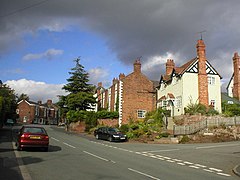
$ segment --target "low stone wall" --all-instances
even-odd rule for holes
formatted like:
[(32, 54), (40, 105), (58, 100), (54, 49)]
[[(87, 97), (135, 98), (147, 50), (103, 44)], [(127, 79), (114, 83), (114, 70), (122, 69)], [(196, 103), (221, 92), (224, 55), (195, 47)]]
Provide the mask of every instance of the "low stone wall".
[(70, 131), (85, 132), (86, 125), (85, 122), (83, 122), (77, 121), (79, 122), (72, 123), (69, 125), (69, 129)]
[(98, 119), (98, 124), (100, 125), (114, 127), (118, 126), (118, 119)]

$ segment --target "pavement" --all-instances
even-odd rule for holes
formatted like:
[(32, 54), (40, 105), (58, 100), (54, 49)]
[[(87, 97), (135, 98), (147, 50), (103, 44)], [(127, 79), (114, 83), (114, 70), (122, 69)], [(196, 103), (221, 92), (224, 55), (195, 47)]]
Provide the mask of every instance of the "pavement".
[(0, 175), (1, 179), (14, 180), (23, 180), (23, 177), (21, 171), (19, 167), (19, 158), (17, 158), (15, 152), (14, 153), (13, 142), (12, 129), (9, 127), (2, 127), (4, 128), (0, 128)]
[(240, 164), (238, 165), (233, 168), (233, 172), (240, 177)]

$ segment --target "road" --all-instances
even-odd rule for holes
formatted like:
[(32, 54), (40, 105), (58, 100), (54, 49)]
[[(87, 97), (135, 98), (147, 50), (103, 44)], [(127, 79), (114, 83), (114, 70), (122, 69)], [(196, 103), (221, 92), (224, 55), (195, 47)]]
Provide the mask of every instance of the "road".
[(192, 179), (197, 180), (207, 179), (211, 180), (228, 179), (240, 179), (231, 171), (235, 166), (240, 163), (240, 141), (235, 142), (208, 144), (157, 144), (125, 143), (117, 143), (99, 140), (87, 136), (70, 134), (65, 132), (63, 128), (51, 126), (45, 126), (50, 137), (50, 143), (49, 152), (43, 152), (31, 149), (26, 151), (16, 152), (16, 155), (22, 158), (25, 170), (30, 176), (26, 176), (25, 179), (42, 180), (57, 180), (61, 179), (66, 180), (74, 180), (78, 179), (89, 180), (109, 179), (131, 180), (135, 179), (142, 180), (150, 179), (159, 180), (177, 179), (182, 180)]

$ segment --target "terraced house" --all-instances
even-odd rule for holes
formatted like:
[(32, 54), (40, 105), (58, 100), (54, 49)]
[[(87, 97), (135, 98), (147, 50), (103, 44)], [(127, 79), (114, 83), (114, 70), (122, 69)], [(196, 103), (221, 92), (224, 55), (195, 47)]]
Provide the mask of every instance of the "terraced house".
[(134, 62), (133, 67), (134, 67), (133, 72), (126, 76), (122, 72), (118, 78), (114, 78), (110, 87), (106, 89), (102, 87), (102, 83), (98, 83), (97, 93), (97, 97), (98, 105), (97, 109), (105, 108), (110, 111), (118, 111), (119, 115), (118, 124), (120, 125), (129, 123), (129, 121), (134, 121), (145, 118), (145, 114), (150, 111), (154, 110), (156, 107), (156, 92), (154, 82), (148, 79), (141, 71), (141, 64), (139, 59)]
[(59, 109), (56, 105), (52, 103), (52, 100), (47, 100), (47, 102), (43, 104), (42, 103), (41, 101), (35, 102), (27, 100), (20, 100), (22, 101), (18, 102), (17, 113), (19, 116), (19, 122), (29, 124), (35, 123), (36, 124), (57, 124), (59, 120), (60, 115), (59, 114)]
[(184, 109), (191, 103), (200, 103), (206, 106), (211, 106), (221, 114), (221, 85), (220, 81), (221, 77), (216, 70), (210, 63), (206, 57), (205, 42), (201, 39), (197, 41), (196, 50), (197, 48), (197, 56), (179, 67), (176, 68), (174, 60), (167, 60), (166, 65), (166, 73), (161, 76), (157, 92), (157, 107), (165, 108), (171, 111), (171, 116), (175, 116), (185, 114)]

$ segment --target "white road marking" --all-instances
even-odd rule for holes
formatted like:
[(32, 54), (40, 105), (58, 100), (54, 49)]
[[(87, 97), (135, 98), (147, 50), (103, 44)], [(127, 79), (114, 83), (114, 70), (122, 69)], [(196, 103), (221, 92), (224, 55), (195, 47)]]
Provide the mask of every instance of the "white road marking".
[(222, 170), (220, 169), (212, 168), (208, 168), (211, 170), (218, 172), (222, 172)]
[(191, 165), (190, 167), (189, 165), (189, 167), (197, 169), (201, 168), (200, 167)]
[(231, 175), (223, 173), (216, 173), (219, 175), (230, 177)]
[(187, 164), (181, 163), (176, 163), (183, 166)]
[(50, 138), (58, 142), (61, 141), (55, 138), (52, 137)]
[(212, 146), (208, 146), (196, 147), (196, 149), (202, 149), (213, 148), (224, 147), (235, 146), (239, 146), (239, 144), (228, 144), (224, 145), (220, 145)]
[(193, 163), (186, 161), (184, 161), (185, 164), (192, 165)]
[(207, 169), (202, 169), (205, 171), (213, 173), (214, 171)]
[[(85, 153), (92, 156), (102, 160), (105, 161), (109, 162), (108, 161), (110, 160), (104, 158), (91, 153), (86, 151), (82, 151)], [(116, 163), (113, 161), (112, 161), (112, 162)]]
[(62, 143), (72, 148), (77, 148), (67, 143), (64, 142)]
[[(219, 174), (217, 175), (227, 176), (227, 177), (232, 175), (222, 173), (223, 170), (214, 168), (211, 168), (207, 169), (207, 166), (199, 164), (195, 164), (191, 162), (185, 161), (178, 159), (173, 159), (169, 157), (153, 154), (155, 152), (173, 151), (181, 150), (179, 149), (174, 149), (160, 150), (152, 151), (136, 152), (129, 150), (121, 148), (100, 143), (97, 142), (99, 144), (109, 147), (124, 151), (132, 153), (134, 153), (145, 156), (154, 158), (160, 160), (173, 163), (175, 162), (177, 164), (183, 166), (188, 165), (188, 167), (198, 169), (203, 168), (204, 171)], [(196, 147), (196, 149), (200, 149), (211, 148), (227, 146), (238, 146), (240, 145), (232, 144), (230, 145), (222, 145), (212, 146)], [(127, 168), (130, 170), (136, 172), (140, 174), (146, 174), (135, 170), (134, 170), (130, 168)], [(110, 162), (114, 163), (116, 162), (112, 161)], [(96, 157), (98, 157), (99, 156), (93, 155)], [(109, 161), (110, 160), (104, 159), (107, 161)], [(95, 143), (97, 143), (93, 141), (91, 141)], [(150, 177), (147, 175), (146, 173), (147, 177)], [(154, 176), (153, 179), (155, 178)], [(85, 153), (87, 153), (86, 151)]]
[(167, 149), (165, 150), (161, 150), (147, 151), (141, 153), (145, 153), (158, 152), (163, 152), (176, 151), (181, 149)]
[(150, 175), (136, 170), (129, 168), (127, 169), (129, 170), (136, 173), (140, 174), (147, 177), (152, 178), (150, 179), (160, 180), (160, 179)]
[(175, 159), (171, 159), (178, 162), (181, 162), (183, 160)]
[(206, 166), (204, 165), (198, 164), (194, 164), (194, 165), (199, 167), (206, 168)]

